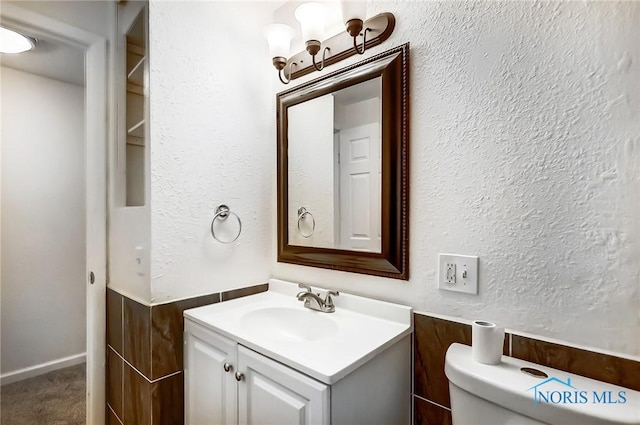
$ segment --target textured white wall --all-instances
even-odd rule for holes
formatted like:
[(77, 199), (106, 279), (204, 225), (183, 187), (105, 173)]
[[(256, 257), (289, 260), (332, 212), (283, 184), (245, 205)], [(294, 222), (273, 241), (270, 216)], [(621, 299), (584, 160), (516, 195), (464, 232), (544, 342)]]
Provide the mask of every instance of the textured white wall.
[(2, 374), (85, 352), (86, 305), (85, 266), (84, 116), (84, 91), (81, 87), (3, 67), (1, 71), (2, 115), (2, 255), (1, 342)]
[[(263, 26), (271, 22), (272, 5), (267, 2), (180, 2), (150, 1), (151, 183), (151, 301), (156, 302), (213, 292), (223, 289), (266, 282), (270, 275), (272, 253), (271, 224), (275, 216), (272, 201), (272, 181), (275, 177), (275, 143), (272, 132), (275, 120), (271, 84), (274, 71), (262, 31)], [(240, 238), (232, 244), (224, 245), (211, 239), (210, 226), (216, 205), (225, 203), (242, 218), (243, 229)]]
[[(367, 52), (366, 57), (409, 41), (411, 45), (410, 281), (406, 282), (273, 262), (274, 277), (304, 282), (412, 305), (415, 309), (471, 319), (480, 318), (499, 321), (512, 329), (629, 354), (640, 354), (640, 234), (638, 222), (640, 215), (640, 25), (640, 2), (394, 2), (369, 2), (369, 16), (379, 11), (393, 11), (397, 20), (395, 32), (386, 43)], [(477, 296), (439, 291), (436, 284), (438, 252), (480, 255), (480, 292)], [(284, 89), (272, 75), (274, 93)], [(339, 68), (362, 58), (357, 57), (339, 63)], [(275, 129), (270, 140), (275, 145)]]

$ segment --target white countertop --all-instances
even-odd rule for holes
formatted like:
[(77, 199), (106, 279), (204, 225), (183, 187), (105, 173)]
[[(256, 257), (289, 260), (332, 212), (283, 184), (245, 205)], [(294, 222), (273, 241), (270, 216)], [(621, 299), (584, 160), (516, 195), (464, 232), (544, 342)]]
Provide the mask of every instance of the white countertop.
[[(301, 291), (296, 284), (273, 279), (269, 283), (269, 291), (257, 294), (184, 311), (185, 319), (193, 321), (238, 342), (243, 345), (291, 367), (327, 384), (333, 384), (392, 345), (411, 333), (413, 329), (412, 311), (409, 307), (342, 293), (334, 299), (335, 313), (325, 313), (303, 308), (303, 302), (297, 300), (296, 294)], [(300, 309), (299, 315), (321, 315), (309, 317), (311, 323), (321, 321), (324, 325), (330, 323), (332, 331), (319, 340), (299, 340), (283, 338), (276, 332), (260, 332), (243, 322), (249, 313), (268, 308)], [(308, 333), (312, 338), (314, 330), (309, 326)], [(316, 292), (324, 293), (323, 289), (311, 288)]]

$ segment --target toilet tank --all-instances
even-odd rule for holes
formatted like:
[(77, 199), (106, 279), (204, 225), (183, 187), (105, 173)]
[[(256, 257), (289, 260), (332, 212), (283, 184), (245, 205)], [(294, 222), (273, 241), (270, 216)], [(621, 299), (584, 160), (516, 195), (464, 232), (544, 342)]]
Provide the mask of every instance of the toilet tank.
[(502, 362), (497, 365), (487, 365), (476, 362), (472, 359), (471, 346), (452, 344), (446, 353), (445, 373), (450, 382), (452, 418), (454, 425), (535, 425), (539, 424), (560, 425), (640, 425), (640, 392), (502, 355)]

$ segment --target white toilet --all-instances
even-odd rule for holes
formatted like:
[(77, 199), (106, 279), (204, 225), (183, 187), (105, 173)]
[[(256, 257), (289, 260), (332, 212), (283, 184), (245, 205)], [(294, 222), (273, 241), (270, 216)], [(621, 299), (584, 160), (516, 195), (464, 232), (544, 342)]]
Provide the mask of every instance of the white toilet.
[(640, 425), (640, 392), (602, 382), (506, 356), (502, 356), (502, 362), (497, 365), (484, 365), (473, 360), (471, 346), (452, 344), (446, 353), (445, 373), (449, 380), (452, 419), (454, 425), (610, 425), (631, 424)]

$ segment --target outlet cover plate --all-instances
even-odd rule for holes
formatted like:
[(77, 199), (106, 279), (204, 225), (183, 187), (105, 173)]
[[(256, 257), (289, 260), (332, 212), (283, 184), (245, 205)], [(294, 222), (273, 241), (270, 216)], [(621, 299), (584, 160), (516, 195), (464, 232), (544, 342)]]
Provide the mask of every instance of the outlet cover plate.
[[(478, 294), (478, 271), (479, 257), (475, 256), (470, 256), (451, 254), (439, 254), (438, 281), (438, 288), (444, 290), (474, 294)], [(455, 275), (452, 280), (450, 272), (448, 276), (447, 270), (451, 271), (452, 267)]]

